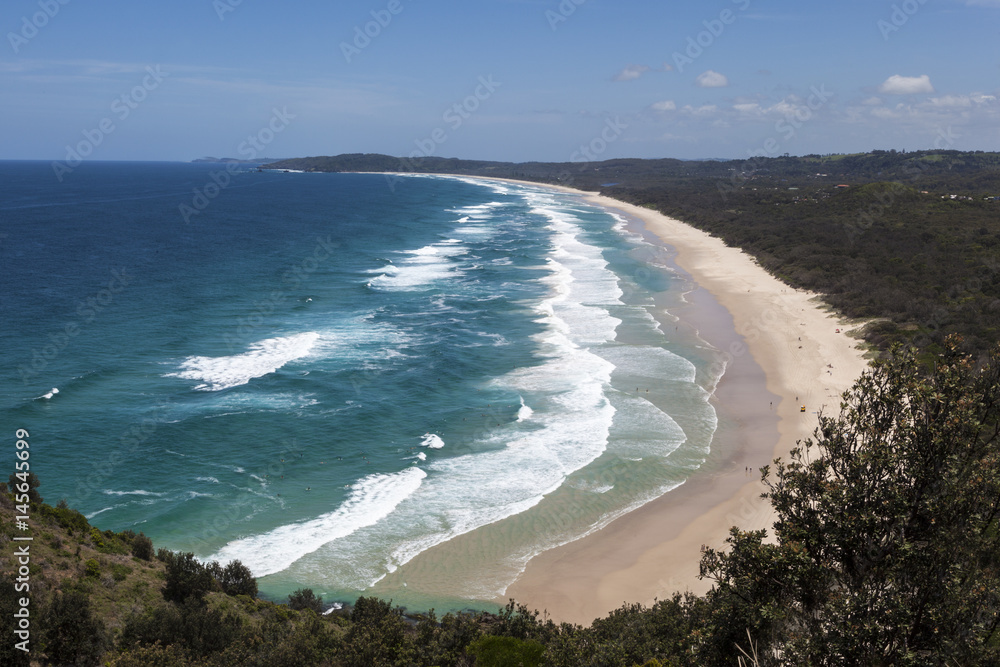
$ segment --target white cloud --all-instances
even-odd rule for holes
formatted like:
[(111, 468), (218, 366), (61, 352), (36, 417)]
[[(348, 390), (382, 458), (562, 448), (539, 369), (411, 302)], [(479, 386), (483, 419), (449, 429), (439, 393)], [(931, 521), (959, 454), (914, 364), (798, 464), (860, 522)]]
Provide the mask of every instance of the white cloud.
[(676, 103), (672, 100), (667, 100), (663, 101), (657, 102), (650, 107), (655, 111), (665, 112), (668, 111), (674, 111), (676, 108)]
[(638, 64), (629, 64), (622, 70), (613, 77), (613, 81), (629, 81), (637, 79), (644, 73), (650, 70), (649, 66)]
[(740, 103), (733, 106), (734, 109), (744, 114), (751, 115), (757, 115), (761, 114), (762, 110), (759, 104), (754, 102), (755, 103)]
[(953, 108), (960, 107), (969, 107), (973, 104), (971, 98), (967, 96), (959, 96), (948, 95), (941, 97), (937, 97), (929, 99), (929, 105), (937, 107)]
[(922, 75), (918, 77), (907, 77), (899, 75), (892, 75), (878, 88), (880, 93), (894, 95), (904, 95), (935, 92), (928, 75)]
[(809, 111), (808, 107), (802, 105), (797, 103), (797, 98), (792, 97), (788, 97), (774, 104), (768, 111), (777, 113), (783, 116), (789, 117), (798, 115)]
[(871, 115), (882, 120), (901, 118), (901, 113), (884, 107), (879, 107), (871, 110)]
[(706, 88), (725, 87), (729, 85), (729, 79), (724, 75), (712, 70), (708, 70), (697, 77), (696, 84), (700, 87)]
[(866, 99), (861, 102), (862, 105), (869, 106), (878, 106), (882, 105), (882, 100), (878, 97), (874, 96)]
[(705, 105), (696, 108), (690, 105), (685, 105), (681, 110), (693, 116), (708, 116), (713, 115), (718, 111), (718, 107), (715, 105)]

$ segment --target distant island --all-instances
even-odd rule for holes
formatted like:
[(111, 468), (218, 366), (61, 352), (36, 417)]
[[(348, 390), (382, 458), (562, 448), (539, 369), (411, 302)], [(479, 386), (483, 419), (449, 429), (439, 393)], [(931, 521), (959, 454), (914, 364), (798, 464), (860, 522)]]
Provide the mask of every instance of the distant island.
[(514, 179), (597, 192), (626, 202), (652, 208), (710, 233), (752, 255), (766, 269), (789, 284), (823, 294), (829, 304), (849, 316), (873, 321), (865, 328), (865, 340), (882, 351), (895, 342), (914, 344), (929, 356), (938, 353), (948, 332), (963, 335), (962, 350), (979, 355), (992, 346), (1000, 325), (1000, 152), (936, 150), (910, 152), (877, 150), (870, 153), (766, 157), (738, 160), (618, 159), (602, 161), (553, 163), (539, 162), (514, 163), (435, 157), (401, 158), (378, 154), (349, 154), (289, 159), (268, 163), (263, 168), (316, 172), (383, 172), (462, 175)]
[(276, 158), (269, 158), (265, 157), (257, 159), (251, 160), (232, 158), (227, 157), (219, 158), (208, 156), (191, 160), (192, 163), (235, 163), (256, 165), (274, 162)]

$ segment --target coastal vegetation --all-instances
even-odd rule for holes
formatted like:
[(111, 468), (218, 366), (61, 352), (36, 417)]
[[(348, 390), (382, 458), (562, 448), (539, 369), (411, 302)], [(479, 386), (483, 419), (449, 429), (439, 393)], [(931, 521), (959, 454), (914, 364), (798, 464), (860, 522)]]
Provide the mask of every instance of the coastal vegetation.
[[(586, 626), (559, 623), (512, 600), (496, 612), (416, 613), (368, 596), (337, 609), (306, 587), (281, 600), (262, 599), (251, 571), (241, 563), (203, 563), (192, 554), (159, 549), (142, 532), (101, 530), (64, 502), (45, 503), (43, 480), (30, 473), (16, 473), (0, 486), (0, 611), (8, 640), (0, 644), (0, 665), (198, 665), (420, 665), (672, 666), (689, 665), (1000, 665), (1000, 354), (996, 346), (1000, 324), (1000, 201), (1000, 154), (949, 151), (879, 152), (857, 155), (760, 158), (742, 161), (617, 160), (597, 163), (516, 164), (361, 155), (291, 160), (271, 167), (328, 171), (413, 171), (517, 178), (593, 190), (675, 216), (742, 248), (789, 284), (821, 292), (828, 303), (846, 314), (871, 320), (863, 335), (881, 353), (843, 399), (839, 413), (822, 415), (814, 436), (761, 472), (766, 498), (778, 517), (773, 529), (752, 531), (733, 526), (725, 550), (704, 549), (700, 573), (714, 585), (705, 596), (677, 593), (650, 606), (628, 603)], [(30, 561), (23, 566), (15, 555), (25, 533), (16, 515), (30, 516)], [(13, 629), (30, 627), (30, 654), (18, 649)]]
[[(324, 602), (308, 589), (296, 590), (285, 604), (259, 599), (255, 579), (240, 562), (203, 564), (191, 555), (157, 550), (142, 533), (102, 531), (66, 504), (46, 505), (33, 475), (30, 484), (13, 475), (0, 493), (0, 541), (7, 554), (18, 532), (14, 519), (17, 486), (29, 487), (33, 537), (30, 567), (31, 660), (34, 664), (135, 666), (214, 665), (551, 665), (555, 666), (770, 665), (983, 665), (1000, 663), (1000, 356), (995, 351), (982, 360), (963, 353), (959, 338), (947, 338), (927, 371), (914, 350), (895, 345), (846, 393), (840, 414), (822, 417), (814, 439), (801, 443), (788, 459), (762, 470), (765, 494), (778, 516), (773, 532), (732, 530), (726, 551), (704, 550), (700, 571), (715, 584), (705, 597), (678, 593), (651, 606), (625, 605), (586, 627), (556, 622), (513, 601), (496, 613), (408, 614), (388, 601), (361, 597), (350, 607), (323, 615)], [(17, 564), (7, 557), (0, 578), (0, 613), (10, 624), (24, 594), (15, 588)], [(2, 665), (29, 665), (28, 656), (14, 647), (9, 630), (0, 651)]]
[(573, 163), (505, 163), (426, 157), (412, 159), (363, 154), (292, 159), (269, 164), (267, 168), (313, 171), (364, 171), (461, 174), (519, 179), (588, 190), (659, 211), (710, 233), (749, 253), (765, 268), (790, 285), (814, 291), (843, 314), (872, 321), (863, 334), (868, 343), (885, 352), (895, 341), (914, 345), (928, 356), (939, 352), (948, 333), (961, 333), (965, 351), (983, 355), (1000, 336), (1000, 153), (930, 150), (913, 152), (877, 151), (862, 154), (763, 157), (729, 161), (701, 161), (624, 159)]

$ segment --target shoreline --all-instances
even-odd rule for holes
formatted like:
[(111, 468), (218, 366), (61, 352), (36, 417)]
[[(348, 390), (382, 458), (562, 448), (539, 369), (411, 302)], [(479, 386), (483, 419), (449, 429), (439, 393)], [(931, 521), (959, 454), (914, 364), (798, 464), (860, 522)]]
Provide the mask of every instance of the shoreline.
[[(512, 598), (532, 609), (544, 610), (554, 621), (586, 625), (629, 602), (649, 606), (678, 592), (707, 593), (712, 582), (698, 578), (702, 545), (723, 549), (731, 526), (746, 530), (771, 529), (775, 515), (769, 503), (759, 497), (764, 490), (758, 469), (778, 457), (786, 459), (797, 441), (813, 436), (819, 410), (832, 414), (839, 411), (840, 397), (869, 365), (856, 340), (845, 334), (855, 326), (825, 308), (816, 294), (794, 289), (769, 274), (747, 254), (687, 224), (651, 210), (590, 192), (523, 181), (508, 181), (577, 195), (587, 202), (641, 225), (647, 239), (667, 249), (671, 262), (698, 286), (687, 298), (692, 304), (681, 320), (698, 328), (700, 335), (724, 352), (729, 362), (711, 401), (733, 428), (713, 443), (710, 462), (679, 487), (583, 538), (535, 556), (498, 602)], [(725, 311), (724, 315), (713, 313), (713, 303)]]
[[(812, 436), (818, 424), (817, 412), (838, 413), (841, 394), (852, 385), (868, 365), (857, 341), (845, 334), (858, 326), (829, 311), (815, 294), (791, 288), (766, 272), (747, 254), (687, 224), (651, 210), (595, 193), (559, 186), (510, 179), (459, 174), (418, 175), (501, 182), (559, 191), (623, 218), (630, 230), (665, 252), (665, 264), (684, 274), (696, 288), (685, 295), (686, 304), (668, 313), (658, 300), (652, 314), (663, 324), (681, 324), (723, 353), (727, 366), (710, 399), (720, 420), (706, 463), (678, 487), (581, 538), (535, 555), (493, 603), (503, 607), (511, 598), (557, 622), (587, 625), (628, 603), (649, 606), (678, 592), (707, 593), (712, 582), (698, 578), (702, 546), (723, 549), (732, 525), (744, 530), (771, 529), (775, 516), (770, 504), (763, 499), (759, 468), (779, 457), (785, 460), (796, 442)], [(450, 584), (446, 566), (449, 553), (466, 541), (481, 543), (488, 535), (470, 533), (421, 554), (405, 566), (411, 576), (420, 576), (431, 591)], [(388, 576), (369, 593), (380, 594), (403, 585), (402, 570)]]

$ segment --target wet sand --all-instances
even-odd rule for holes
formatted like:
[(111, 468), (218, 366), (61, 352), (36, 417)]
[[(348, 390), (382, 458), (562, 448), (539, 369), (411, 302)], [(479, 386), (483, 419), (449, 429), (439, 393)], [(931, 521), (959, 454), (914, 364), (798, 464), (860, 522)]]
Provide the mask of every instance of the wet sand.
[(855, 339), (846, 336), (850, 324), (828, 311), (814, 294), (790, 288), (760, 268), (750, 256), (697, 229), (653, 211), (589, 193), (583, 199), (640, 223), (667, 247), (676, 266), (690, 275), (699, 288), (687, 296), (690, 308), (679, 314), (683, 323), (696, 327), (703, 338), (725, 352), (729, 364), (712, 400), (720, 414), (720, 428), (708, 462), (683, 485), (587, 537), (535, 556), (505, 595), (547, 613), (553, 620), (587, 624), (627, 602), (649, 605), (678, 591), (707, 592), (712, 582), (698, 578), (702, 545), (721, 549), (732, 525), (745, 530), (769, 529), (774, 519), (772, 507), (763, 499), (759, 468), (777, 457), (786, 458), (797, 441), (811, 436), (818, 423), (817, 412), (837, 413), (842, 392), (849, 388), (868, 365)]

